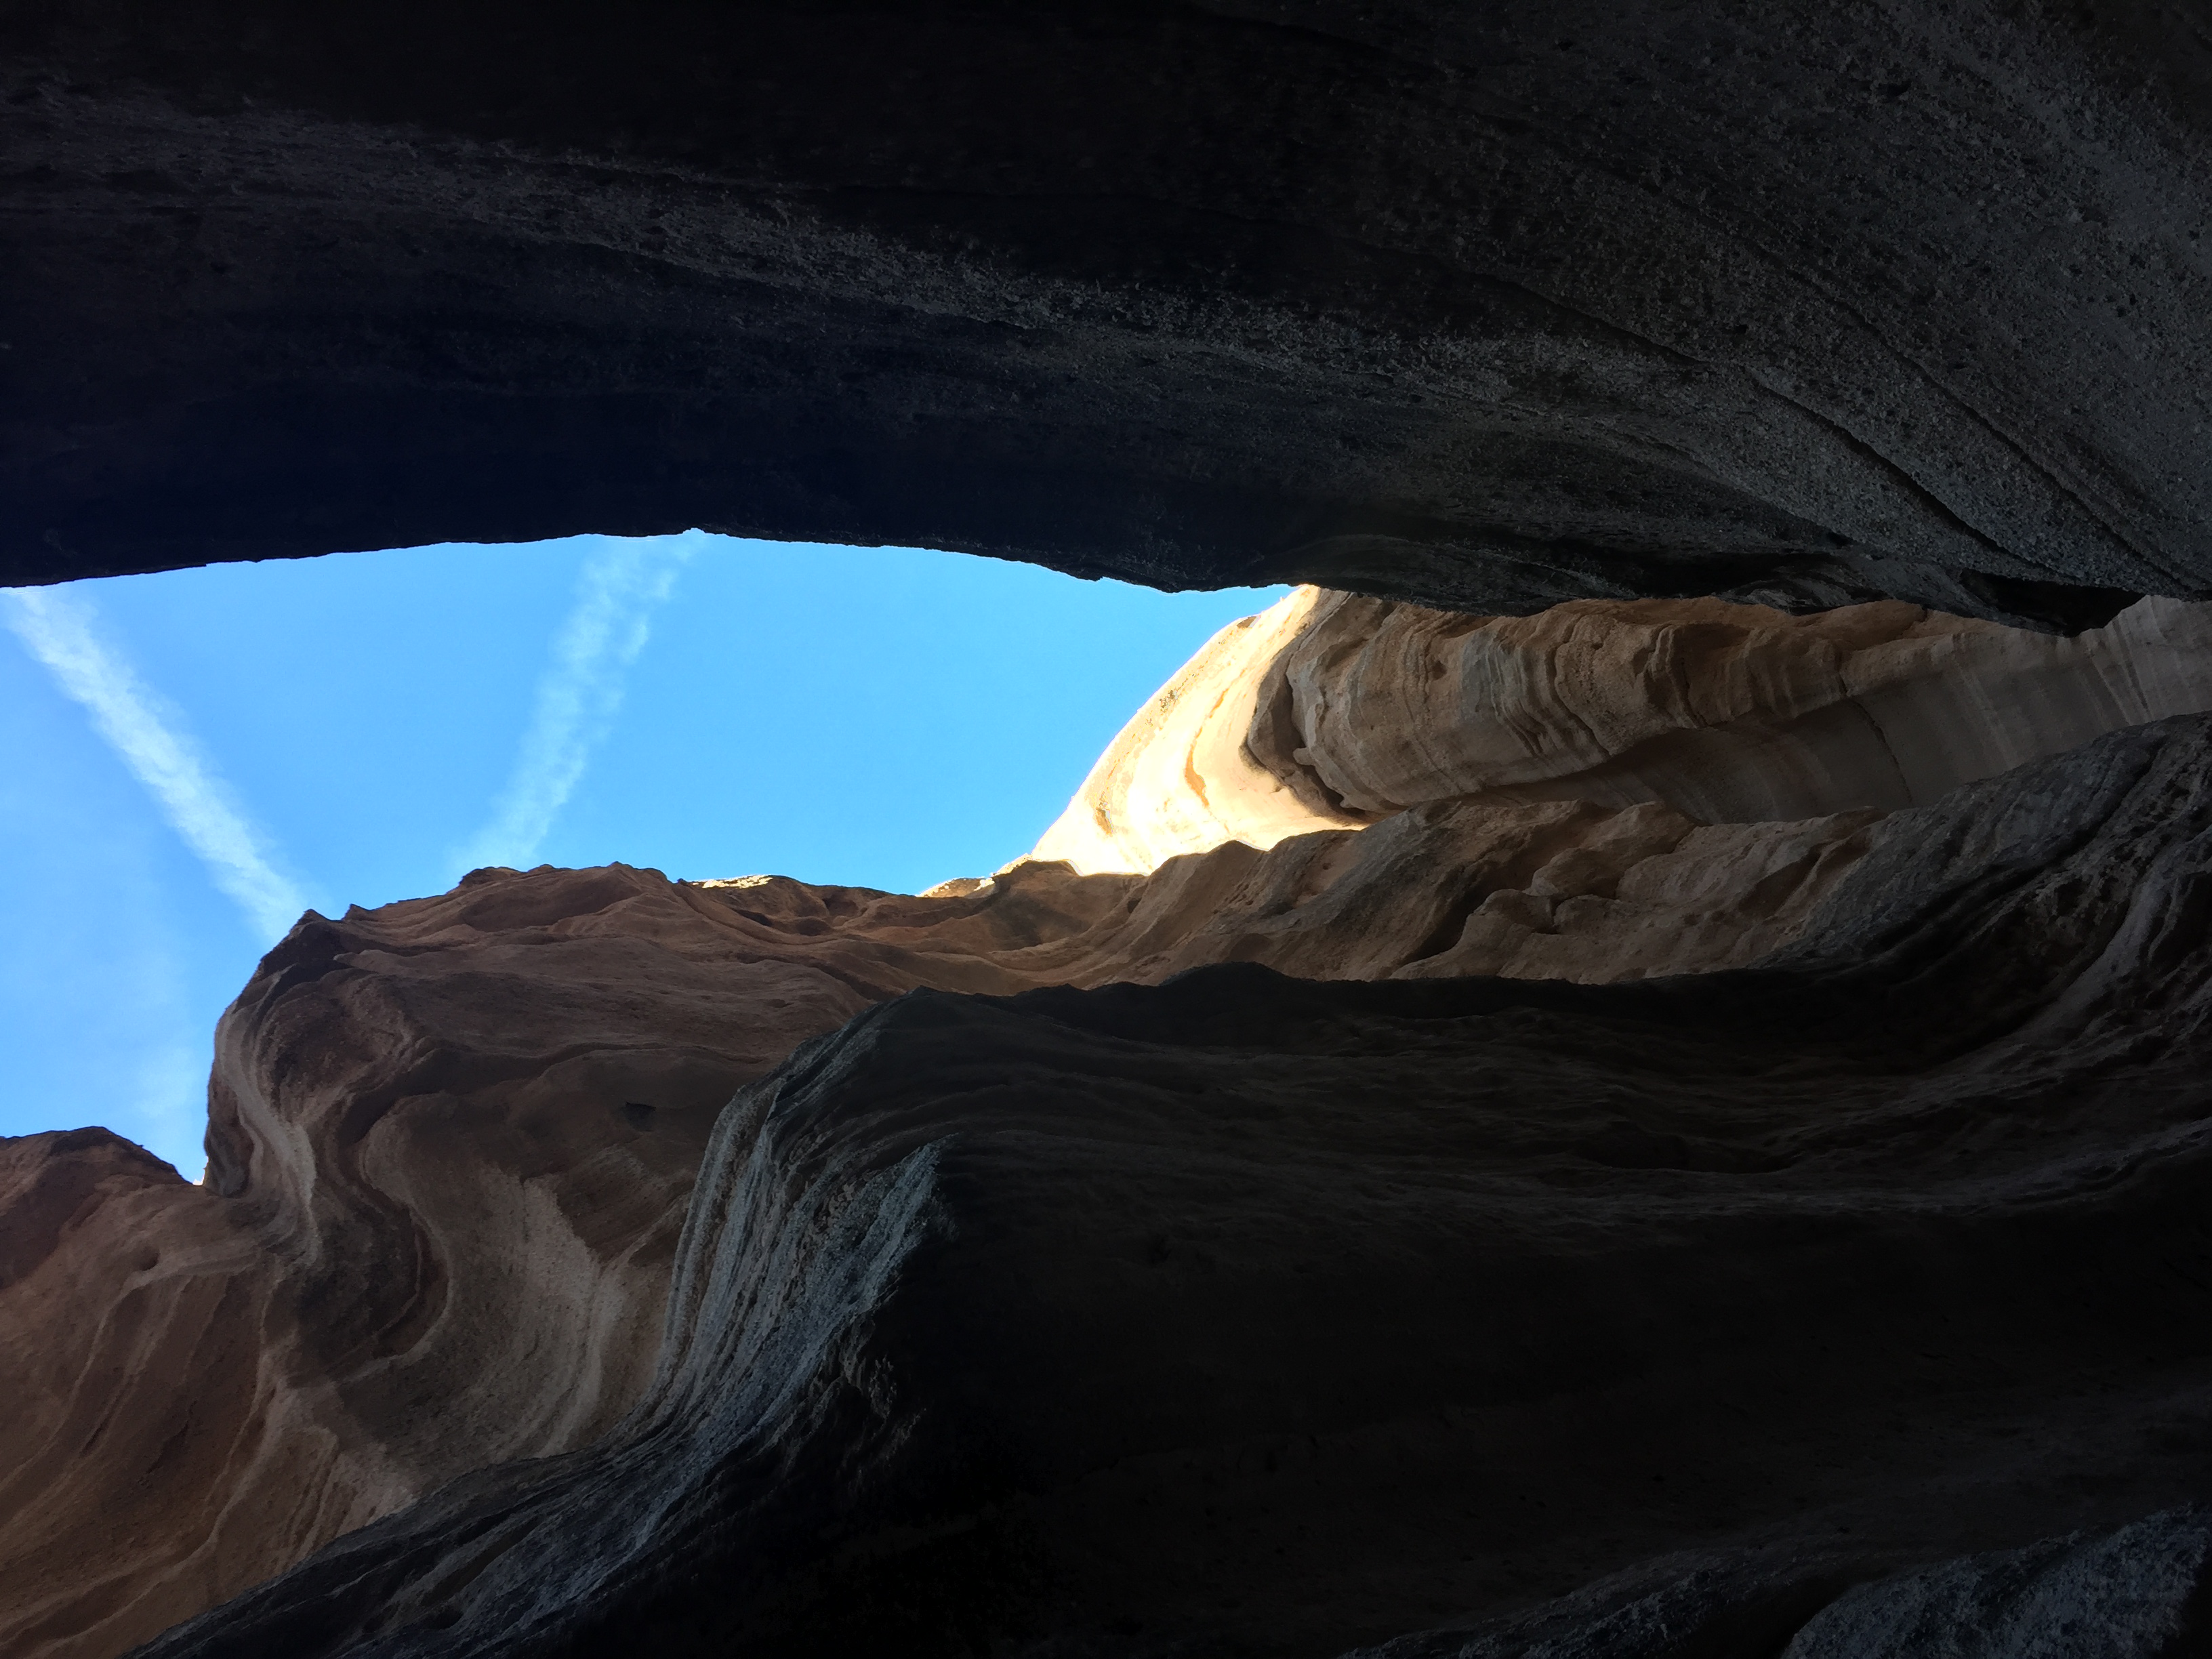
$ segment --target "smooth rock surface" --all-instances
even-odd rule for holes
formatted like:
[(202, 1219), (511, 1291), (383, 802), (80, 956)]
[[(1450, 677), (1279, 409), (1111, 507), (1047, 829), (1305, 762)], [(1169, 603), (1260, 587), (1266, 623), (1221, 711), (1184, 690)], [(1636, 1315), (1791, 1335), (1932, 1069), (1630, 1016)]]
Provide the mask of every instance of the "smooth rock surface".
[[(1723, 793), (1843, 700), (1884, 698), (1888, 726), (1977, 763), (2192, 695), (2194, 608), (2152, 605), (2070, 642), (1875, 605), (1806, 620), (1732, 605), (1586, 605), (1530, 621), (1468, 619), (1308, 590), (1217, 638), (1130, 724), (1044, 844), (1150, 872), (1091, 874), (1036, 858), (916, 898), (768, 878), (673, 884), (653, 871), (479, 872), (447, 896), (305, 923), (271, 956), (223, 1023), (211, 1096), (210, 1190), (149, 1173), (0, 1296), (0, 1317), (38, 1359), (16, 1425), (18, 1531), (5, 1547), (0, 1637), (52, 1659), (101, 1659), (474, 1468), (585, 1446), (631, 1408), (652, 1371), (675, 1237), (713, 1115), (731, 1090), (872, 1005), (919, 988), (1003, 996), (1040, 987), (1153, 983), (1207, 963), (1249, 963), (1316, 980), (1434, 979), (1473, 973), (1595, 983), (1742, 967), (1790, 944), (1884, 832), (1872, 807), (1775, 821), (1705, 823), (1656, 799), (1619, 805), (1606, 744), (1632, 760), (1671, 732), (1770, 735), (1676, 778)], [(31, 1192), (108, 1192), (120, 1144), (97, 1138), (21, 1146)], [(1330, 808), (1328, 783), (1358, 768), (1436, 788), (1495, 785), (1377, 817)], [(120, 1296), (130, 1313), (42, 1336), (64, 1307)], [(0, 1212), (0, 1235), (37, 1226), (45, 1198)], [(73, 1440), (117, 1417), (157, 1437)], [(1599, 695), (1625, 663), (1646, 665), (1621, 690)], [(1548, 678), (1498, 669), (1544, 660)]]
[(330, 550), (702, 526), (776, 538), (949, 546), (1175, 586), (1300, 580), (1480, 612), (1529, 612), (1567, 599), (1722, 593), (1802, 608), (1880, 597), (2062, 629), (2100, 624), (2133, 592), (2212, 598), (2212, 480), (2202, 456), (2212, 355), (2212, 48), (2192, 8), (2131, 0), (2087, 7), (1559, 0), (977, 5), (654, 0), (622, 14), (488, 0), (52, 2), (1, 15), (0, 580), (18, 582)]
[(1429, 800), (1502, 789), (1618, 804), (1656, 799), (1713, 823), (1780, 820), (1856, 808), (1930, 805), (1958, 786), (2069, 750), (2118, 727), (2212, 708), (2212, 607), (2152, 599), (2130, 606), (2109, 625), (2065, 640), (1887, 602), (1801, 617), (1712, 600), (1571, 603), (1531, 617), (1475, 618), (1333, 595), (1273, 665), (1249, 750), (1290, 787), (1370, 815)]
[(1062, 814), (1028, 855), (1036, 861), (1065, 861), (1080, 874), (1148, 873), (1178, 854), (1204, 853), (1232, 840), (1264, 851), (1290, 836), (1366, 825), (1374, 814), (1346, 811), (1328, 800), (1294, 769), (1278, 775), (1254, 757), (1251, 732), (1277, 664), (1340, 597), (1302, 586), (1258, 616), (1231, 623), (1216, 635), (1130, 720), (1101, 756)]
[(1748, 1641), (1935, 1630), (1957, 1652), (2018, 1652), (2061, 1597), (2075, 1629), (2161, 1629), (2191, 1570), (2177, 1544), (2029, 1547), (2065, 1533), (2105, 1533), (2192, 1498), (2212, 1476), (2211, 1255), (2200, 1200), (2212, 1163), (2202, 1081), (2212, 970), (2212, 720), (2136, 727), (1886, 820), (1803, 938), (1753, 969), (1622, 987), (1478, 980), (1323, 984), (1236, 964), (1140, 985), (990, 998), (919, 992), (874, 1008), (742, 1091), (716, 1127), (685, 1223), (660, 1368), (631, 1416), (591, 1449), (472, 1475), (151, 1644), (151, 1656), (686, 1653), (1330, 1653), (1520, 1609), (1681, 1562), (1686, 1589), (1641, 1620), (1662, 1632), (1790, 1559), (1814, 1563), (1821, 1582), (1790, 1607), (1756, 1597)]
[(296, 1560), (303, 1550), (411, 1501), (465, 1468), (581, 1444), (623, 1414), (651, 1370), (678, 1219), (715, 1111), (734, 1086), (869, 1000), (825, 975), (720, 952), (660, 884), (641, 895), (617, 872), (585, 872), (520, 885), (470, 881), (444, 898), (301, 925), (265, 961), (219, 1029), (205, 1188), (98, 1130), (0, 1143), (26, 1183), (0, 1194), (0, 1238), (46, 1237), (41, 1216), (72, 1215), (57, 1244), (0, 1287), (0, 1361), (13, 1368), (0, 1577), (0, 1650), (12, 1655), (112, 1655)]
[(1481, 794), (1498, 800), (1571, 799), (1613, 805), (1661, 802), (1705, 824), (1763, 823), (1932, 803), (1959, 785), (2066, 750), (2125, 725), (2212, 709), (2212, 607), (2160, 600), (2139, 601), (2107, 626), (2064, 640), (1890, 602), (1852, 606), (1806, 617), (1717, 600), (1572, 601), (1532, 617), (1480, 617), (1307, 589), (1217, 636), (1124, 728), (1030, 856), (1068, 860), (1082, 872), (1149, 872), (1166, 858), (1238, 840), (1265, 848), (1293, 834), (1363, 824), (1410, 806)]

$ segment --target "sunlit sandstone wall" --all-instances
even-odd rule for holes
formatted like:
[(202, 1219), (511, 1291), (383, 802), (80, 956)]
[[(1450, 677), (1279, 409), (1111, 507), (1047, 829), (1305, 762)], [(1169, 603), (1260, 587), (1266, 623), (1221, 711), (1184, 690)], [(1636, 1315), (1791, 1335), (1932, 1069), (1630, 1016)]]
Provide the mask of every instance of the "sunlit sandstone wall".
[(1528, 617), (1474, 617), (1303, 588), (1253, 622), (1223, 630), (1121, 733), (1032, 854), (1090, 871), (1149, 871), (1165, 858), (1236, 839), (1264, 848), (1291, 835), (1368, 822), (1419, 804), (1470, 796), (1664, 804), (1703, 823), (1744, 823), (1929, 804), (1954, 788), (2132, 724), (2212, 708), (2212, 606), (2147, 599), (2101, 629), (2057, 638), (1883, 601), (1802, 617), (1717, 600), (1574, 601)]

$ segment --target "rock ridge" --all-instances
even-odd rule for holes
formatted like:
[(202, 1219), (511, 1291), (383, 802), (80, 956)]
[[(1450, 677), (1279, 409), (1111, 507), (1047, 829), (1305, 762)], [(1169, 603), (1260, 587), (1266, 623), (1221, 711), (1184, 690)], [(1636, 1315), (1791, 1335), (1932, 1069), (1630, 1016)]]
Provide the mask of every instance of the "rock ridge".
[(1306, 588), (1215, 637), (1120, 734), (1030, 856), (1067, 860), (1084, 872), (1151, 871), (1164, 858), (1239, 840), (1264, 849), (1294, 834), (1363, 825), (1413, 806), (1477, 795), (1500, 801), (1571, 799), (1617, 807), (1657, 802), (1711, 825), (1779, 821), (1930, 804), (1958, 786), (2077, 747), (2104, 732), (2212, 708), (2212, 607), (2142, 600), (2105, 627), (2062, 640), (1888, 601), (1805, 616), (1712, 599), (1570, 602), (1531, 617), (1465, 616)]
[[(2212, 946), (2194, 892), (2212, 829), (2212, 720), (2139, 726), (1888, 819), (1803, 941), (1770, 966), (1620, 986), (1498, 980), (1313, 981), (1231, 963), (1144, 986), (1043, 989), (1006, 999), (915, 991), (805, 1046), (723, 1114), (690, 1205), (661, 1368), (630, 1419), (589, 1449), (471, 1477), (151, 1644), (148, 1655), (551, 1653), (637, 1642), (687, 1651), (1103, 1650), (1134, 1634), (1162, 1653), (1231, 1643), (1321, 1655), (1375, 1644), (1460, 1609), (1512, 1607), (1696, 1553), (1659, 1635), (1754, 1627), (1805, 1652), (1911, 1650), (1911, 1632), (2025, 1656), (2057, 1607), (2112, 1651), (2157, 1651), (2202, 1583), (2204, 1533), (2185, 1506), (2212, 1471), (2212, 1370), (2193, 1332), (2206, 1135), (2197, 1082)], [(1678, 1651), (1613, 1640), (1633, 1625), (1599, 1597), (1558, 1651)], [(1812, 1564), (1785, 1607), (1762, 1562)], [(2143, 1591), (2084, 1600), (2125, 1562)]]

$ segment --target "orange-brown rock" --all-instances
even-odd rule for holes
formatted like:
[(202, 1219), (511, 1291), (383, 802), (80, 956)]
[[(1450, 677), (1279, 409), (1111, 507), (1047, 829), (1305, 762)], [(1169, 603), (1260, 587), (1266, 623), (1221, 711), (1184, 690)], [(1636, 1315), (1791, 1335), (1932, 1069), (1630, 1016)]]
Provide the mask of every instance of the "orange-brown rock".
[(1139, 984), (977, 997), (921, 990), (867, 1010), (738, 1094), (719, 1118), (682, 1231), (660, 1366), (634, 1412), (588, 1448), (478, 1470), (158, 1639), (144, 1659), (544, 1659), (1268, 1654), (1378, 1659), (1902, 1659), (2192, 1653), (2212, 1577), (2212, 1259), (2203, 1225), (2212, 968), (2212, 718), (2139, 726), (1882, 821), (1802, 940), (1747, 969), (1606, 986), (1479, 977), (1323, 982), (1235, 963)]
[(2103, 628), (2064, 639), (1883, 601), (1803, 616), (1714, 599), (1569, 602), (1533, 617), (1477, 617), (1306, 588), (1217, 636), (1126, 726), (1032, 854), (1090, 871), (1150, 871), (1168, 857), (1238, 840), (1264, 848), (1291, 835), (1370, 823), (1407, 806), (1472, 795), (1668, 805), (1702, 823), (1763, 822), (1929, 804), (1954, 788), (2136, 723), (2212, 708), (2212, 606), (2145, 599)]
[[(5, 1144), (26, 1175), (0, 1214), (0, 1236), (19, 1254), (65, 1201), (84, 1210), (64, 1242), (0, 1288), (0, 1331), (29, 1410), (10, 1423), (12, 1532), (1, 1532), (0, 1644), (8, 1652), (88, 1659), (117, 1652), (470, 1468), (585, 1445), (621, 1417), (652, 1372), (674, 1240), (714, 1112), (737, 1086), (872, 1003), (918, 987), (987, 993), (1163, 978), (1205, 963), (1249, 960), (1315, 978), (1386, 978), (1480, 970), (1593, 980), (1735, 964), (1795, 936), (1819, 896), (1864, 851), (1864, 814), (1793, 825), (1705, 830), (1664, 808), (1470, 801), (1425, 806), (1370, 830), (1297, 836), (1266, 853), (1233, 842), (1141, 877), (1081, 875), (1036, 861), (920, 898), (766, 878), (686, 884), (635, 869), (477, 872), (449, 895), (303, 923), (267, 959), (220, 1027), (205, 1188), (97, 1130)], [(123, 1297), (106, 1322), (69, 1316)]]
[(1031, 859), (914, 897), (763, 877), (687, 884), (636, 869), (477, 871), (447, 895), (304, 922), (269, 957), (222, 1022), (210, 1095), (208, 1187), (197, 1187), (100, 1131), (9, 1143), (0, 1200), (0, 1325), (17, 1398), (0, 1567), (0, 1648), (46, 1659), (104, 1659), (473, 1469), (567, 1453), (603, 1437), (643, 1396), (658, 1361), (671, 1265), (695, 1175), (722, 1102), (806, 1042), (915, 988), (988, 994), (1164, 981), (1208, 964), (1251, 963), (1305, 979), (1389, 981), (1485, 975), (1594, 984), (1744, 967), (1796, 941), (1878, 837), (1885, 809), (2026, 754), (2200, 696), (2197, 609), (2147, 603), (2101, 634), (2057, 641), (1880, 604), (1805, 619), (1717, 601), (1570, 605), (1531, 619), (1472, 619), (1308, 590), (1217, 636), (1127, 727)]

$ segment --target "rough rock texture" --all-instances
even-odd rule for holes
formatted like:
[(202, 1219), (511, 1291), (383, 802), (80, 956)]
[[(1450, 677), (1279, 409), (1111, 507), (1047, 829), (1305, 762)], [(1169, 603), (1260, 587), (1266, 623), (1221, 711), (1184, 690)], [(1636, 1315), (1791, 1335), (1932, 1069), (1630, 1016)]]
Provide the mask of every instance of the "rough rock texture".
[(1122, 731), (1031, 854), (1092, 872), (1153, 870), (1166, 858), (1238, 840), (1266, 848), (1288, 836), (1365, 823), (1406, 807), (1483, 793), (1495, 799), (1566, 799), (1617, 805), (1659, 801), (1706, 823), (1759, 823), (1931, 803), (1957, 786), (2065, 750), (2119, 726), (2212, 708), (2212, 607), (2160, 600), (2139, 601), (2107, 627), (2061, 640), (1888, 601), (1804, 617), (1715, 600), (1569, 602), (1531, 618), (1469, 617), (1306, 588), (1217, 635)]
[(2212, 596), (2212, 479), (2201, 461), (2212, 365), (2212, 46), (2194, 6), (1618, 0), (974, 3), (518, 5), (513, 1), (47, 0), (1, 14), (0, 531), (10, 581), (344, 548), (703, 526), (799, 540), (922, 542), (1179, 585), (1298, 579), (1480, 611), (1528, 611), (1564, 599), (1722, 593), (1807, 605), (1888, 595), (1952, 611), (2069, 629), (2103, 622), (2128, 592)]
[(1793, 1639), (1782, 1659), (1911, 1659), (1928, 1655), (2097, 1653), (2118, 1659), (2151, 1659), (2203, 1644), (2208, 1634), (2203, 1606), (2212, 1538), (2204, 1514), (2194, 1507), (2162, 1514), (2099, 1538), (2064, 1537), (2024, 1549), (1976, 1557), (1855, 1589), (1811, 1620)]
[[(1039, 858), (913, 897), (759, 877), (687, 884), (634, 869), (476, 872), (449, 895), (305, 922), (269, 957), (221, 1027), (204, 1189), (100, 1131), (5, 1144), (0, 1318), (21, 1399), (0, 1550), (0, 1646), (49, 1659), (103, 1659), (475, 1469), (584, 1448), (636, 1407), (655, 1368), (675, 1243), (714, 1114), (732, 1090), (876, 1005), (921, 988), (1003, 997), (1041, 988), (1155, 984), (1209, 964), (1249, 963), (1312, 981), (1443, 980), (1467, 974), (1595, 984), (1742, 968), (1790, 946), (1911, 817), (1885, 819), (1893, 785), (1834, 763), (1853, 752), (1819, 724), (1841, 707), (1929, 778), (2053, 746), (2197, 695), (2197, 608), (2147, 601), (2108, 629), (2063, 641), (1881, 604), (1807, 619), (1717, 603), (1571, 605), (1530, 620), (1470, 618), (1307, 590), (1220, 635), (1130, 723), (1044, 843), (1146, 868), (1090, 874)], [(1791, 745), (1833, 803), (1874, 793), (1881, 805), (1803, 817), (1706, 823), (1618, 783), (1626, 775), (1723, 801)], [(1678, 1158), (1742, 1174), (1768, 1154), (1709, 1151), (1626, 1112), (1589, 1131), (1600, 1163)], [(1668, 772), (1649, 757), (1688, 733), (1705, 746)], [(1329, 805), (1349, 775), (1369, 781), (1358, 813)], [(1887, 855), (1884, 883), (1937, 849)]]
[(921, 986), (1000, 994), (1052, 984), (1157, 980), (1194, 964), (1250, 959), (1307, 975), (1369, 978), (1483, 969), (1584, 979), (1747, 962), (1799, 932), (1815, 902), (1866, 848), (1865, 814), (1780, 826), (1705, 830), (1662, 809), (1463, 802), (1407, 814), (1374, 830), (1299, 837), (1267, 854), (1233, 843), (1138, 879), (1030, 863), (923, 898), (767, 878), (688, 884), (634, 869), (477, 872), (449, 895), (303, 923), (267, 959), (220, 1027), (204, 1189), (102, 1130), (0, 1143), (0, 1376), (20, 1406), (0, 1427), (0, 1651), (56, 1659), (101, 1659), (284, 1568), (316, 1547), (483, 1464), (572, 1449), (601, 1434), (635, 1400), (653, 1367), (675, 1236), (714, 1113), (736, 1086), (872, 1004)]
[(589, 1449), (472, 1474), (151, 1644), (149, 1656), (724, 1653), (1325, 1654), (1588, 1595), (1540, 1650), (1556, 1654), (2027, 1653), (2166, 1651), (2196, 1616), (2204, 1528), (2184, 1506), (2212, 1480), (2212, 1252), (2201, 1198), (2212, 1164), (2203, 1084), (2212, 980), (2212, 719), (2136, 727), (1885, 820), (1802, 940), (1749, 970), (1607, 987), (1497, 979), (1316, 983), (1238, 963), (1143, 985), (981, 997), (919, 991), (870, 1010), (740, 1092), (716, 1124), (684, 1227), (660, 1367), (631, 1416)]
[(2101, 1659), (2159, 1659), (2200, 1651), (2208, 1632), (2203, 1609), (2212, 1538), (2202, 1505), (2188, 1504), (2099, 1535), (2070, 1534), (1856, 1585), (1836, 1596), (1850, 1575), (1849, 1555), (1839, 1551), (1684, 1556), (1644, 1566), (1529, 1612), (1469, 1627), (1422, 1632), (1361, 1650), (1350, 1659), (1675, 1659), (1686, 1655), (1790, 1659), (2043, 1659), (2094, 1655)]

